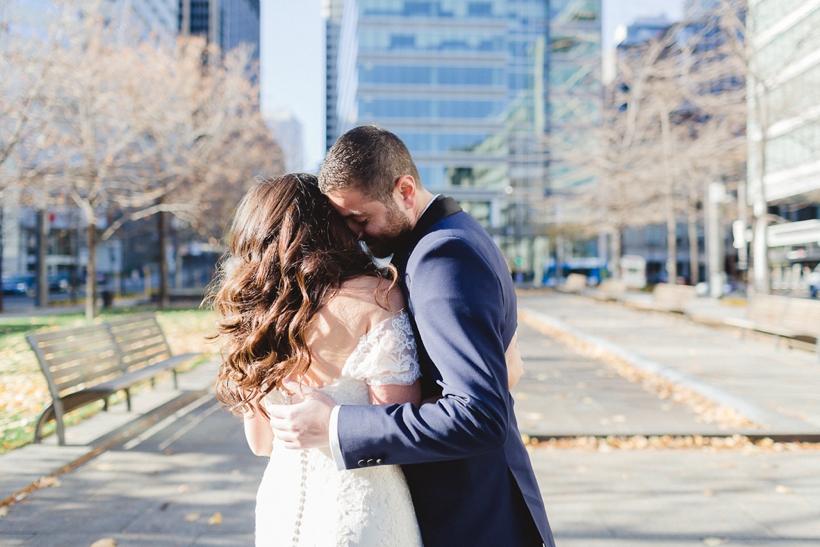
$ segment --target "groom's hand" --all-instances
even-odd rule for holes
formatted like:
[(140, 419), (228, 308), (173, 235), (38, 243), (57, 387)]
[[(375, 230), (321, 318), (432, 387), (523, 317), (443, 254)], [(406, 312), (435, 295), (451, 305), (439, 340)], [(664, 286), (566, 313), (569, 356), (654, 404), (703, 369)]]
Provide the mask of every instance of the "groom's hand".
[(331, 413), (335, 405), (334, 401), (317, 389), (307, 386), (289, 382), (286, 387), (290, 390), (295, 392), (294, 399), (299, 398), (299, 402), (287, 405), (273, 405), (269, 409), (271, 427), (276, 437), (283, 442), (287, 448), (296, 449), (319, 448), (329, 446), (329, 426)]

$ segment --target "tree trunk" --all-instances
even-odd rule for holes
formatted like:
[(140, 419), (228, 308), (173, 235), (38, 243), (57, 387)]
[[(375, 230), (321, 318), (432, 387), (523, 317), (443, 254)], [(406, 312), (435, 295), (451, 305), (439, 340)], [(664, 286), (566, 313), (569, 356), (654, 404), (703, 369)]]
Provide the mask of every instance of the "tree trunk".
[(667, 240), (668, 252), (667, 265), (668, 283), (673, 284), (677, 284), (677, 229), (674, 209), (670, 206), (667, 211)]
[(168, 266), (166, 254), (166, 245), (167, 243), (165, 223), (165, 213), (161, 211), (158, 214), (158, 219), (157, 226), (159, 238), (159, 258), (160, 272), (159, 309), (167, 309), (169, 306), (168, 281)]
[(611, 247), (610, 272), (613, 278), (618, 279), (622, 278), (620, 264), (620, 259), (622, 255), (622, 229), (620, 226), (616, 226), (612, 233)]
[(692, 204), (689, 208), (688, 223), (688, 233), (690, 260), (690, 281), (692, 285), (696, 285), (700, 282), (699, 273), (699, 252), (697, 232), (697, 220), (698, 220), (696, 207)]
[(768, 218), (763, 215), (759, 215), (756, 220), (753, 243), (754, 247), (753, 260), (754, 286), (756, 292), (763, 294), (770, 294), (771, 288), (770, 270), (767, 252), (768, 252), (768, 247), (766, 239), (766, 232), (768, 224)]
[(86, 236), (88, 251), (88, 261), (86, 269), (86, 305), (85, 307), (87, 320), (91, 321), (97, 316), (97, 268), (96, 261), (97, 231), (96, 221), (89, 223)]
[(49, 287), (48, 286), (47, 252), (49, 220), (47, 209), (41, 209), (36, 212), (37, 230), (37, 252), (36, 275), (37, 290), (36, 295), (36, 306), (40, 308), (44, 308), (48, 306)]
[(669, 110), (659, 103), (659, 109), (663, 147), (664, 172), (666, 185), (666, 212), (668, 257), (667, 258), (667, 282), (671, 284), (677, 284), (677, 231), (674, 198), (675, 185), (669, 161), (672, 153), (671, 142), (672, 138), (671, 129), (671, 123), (669, 119)]

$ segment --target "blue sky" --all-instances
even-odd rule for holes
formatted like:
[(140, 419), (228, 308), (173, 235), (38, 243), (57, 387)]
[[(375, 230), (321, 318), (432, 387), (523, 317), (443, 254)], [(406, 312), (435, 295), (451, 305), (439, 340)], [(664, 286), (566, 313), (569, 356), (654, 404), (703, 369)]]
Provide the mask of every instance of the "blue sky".
[[(262, 0), (261, 92), (263, 112), (289, 107), (304, 126), (304, 170), (316, 171), (324, 155), (324, 24), (321, 12), (321, 0)], [(681, 19), (683, 11), (683, 0), (603, 0), (603, 17), (604, 47), (612, 47), (615, 29), (620, 25), (629, 24), (639, 17), (651, 17), (665, 15), (671, 20)]]

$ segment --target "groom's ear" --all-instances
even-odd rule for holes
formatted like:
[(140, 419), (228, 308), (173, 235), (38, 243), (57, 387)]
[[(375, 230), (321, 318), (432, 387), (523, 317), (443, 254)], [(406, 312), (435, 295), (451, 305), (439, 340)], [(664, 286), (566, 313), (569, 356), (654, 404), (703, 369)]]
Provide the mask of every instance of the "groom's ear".
[(396, 182), (396, 191), (401, 202), (405, 209), (412, 209), (415, 205), (417, 195), (416, 190), (416, 186), (414, 178), (410, 175), (402, 175)]

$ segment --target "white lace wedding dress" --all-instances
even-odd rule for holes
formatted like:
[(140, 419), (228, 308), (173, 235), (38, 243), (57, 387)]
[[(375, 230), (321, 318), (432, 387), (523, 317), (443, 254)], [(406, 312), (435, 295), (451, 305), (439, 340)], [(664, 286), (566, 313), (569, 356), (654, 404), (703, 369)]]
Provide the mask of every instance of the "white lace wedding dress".
[[(403, 474), (398, 466), (383, 466), (341, 471), (337, 470), (329, 449), (289, 450), (276, 441), (257, 495), (256, 520), (256, 547), (421, 547), (421, 540), (409, 492)], [(339, 404), (369, 405), (368, 385), (411, 385), (419, 376), (418, 359), (414, 337), (407, 313), (401, 312), (374, 327), (358, 341), (358, 345), (347, 360), (338, 379), (321, 389)], [(282, 393), (274, 392), (265, 397), (265, 404), (284, 404)]]

